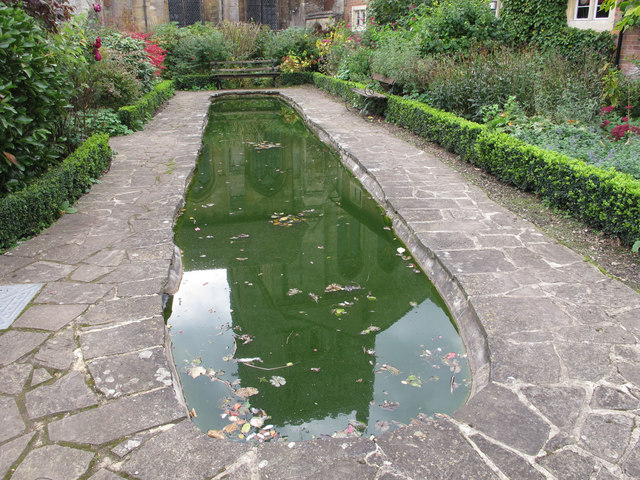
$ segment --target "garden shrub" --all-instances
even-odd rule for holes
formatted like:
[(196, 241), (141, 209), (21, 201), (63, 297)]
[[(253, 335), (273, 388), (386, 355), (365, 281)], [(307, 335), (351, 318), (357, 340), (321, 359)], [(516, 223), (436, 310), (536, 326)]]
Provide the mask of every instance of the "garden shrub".
[(90, 138), (59, 165), (51, 169), (24, 189), (0, 198), (0, 249), (6, 249), (22, 238), (37, 234), (56, 220), (61, 214), (61, 207), (66, 202), (72, 204), (109, 168), (112, 154), (108, 144), (108, 135), (102, 134)]
[(608, 234), (617, 236), (625, 243), (630, 245), (640, 237), (640, 182), (629, 175), (588, 165), (583, 162), (552, 151), (545, 150), (525, 143), (507, 134), (491, 132), (486, 132), (478, 137), (474, 163), (501, 179), (526, 190), (534, 191), (554, 205), (569, 211), (572, 215), (590, 225)]
[(101, 40), (103, 47), (111, 51), (110, 56), (129, 73), (138, 80), (140, 87), (140, 94), (146, 93), (152, 89), (156, 82), (156, 73), (157, 67), (152, 64), (148, 54), (145, 49), (146, 47), (145, 39), (134, 36), (126, 35), (116, 31), (103, 34)]
[(505, 36), (499, 22), (494, 13), (490, 10), (488, 2), (484, 0), (444, 0), (436, 3), (433, 7), (425, 9), (424, 13), (418, 17), (412, 27), (422, 55), (435, 54), (453, 54), (464, 53), (474, 46), (491, 47), (503, 41)]
[(417, 6), (425, 5), (429, 7), (434, 3), (433, 0), (371, 0), (367, 6), (367, 14), (368, 18), (373, 20), (376, 24), (381, 26), (398, 24), (403, 22), (407, 17), (411, 17)]
[(118, 111), (118, 115), (122, 123), (132, 130), (136, 131), (142, 129), (143, 125), (148, 121), (160, 105), (173, 96), (175, 92), (175, 88), (173, 82), (169, 80), (165, 80), (155, 86), (153, 90), (146, 94), (132, 105), (121, 107)]
[(279, 61), (284, 57), (290, 55), (294, 55), (303, 59), (311, 57), (317, 58), (318, 54), (316, 43), (318, 39), (310, 30), (298, 27), (291, 27), (285, 30), (274, 32), (269, 32), (264, 44), (264, 56), (268, 58), (273, 58)]
[[(569, 211), (577, 218), (606, 233), (617, 236), (629, 246), (640, 237), (640, 182), (629, 175), (588, 165), (583, 162), (552, 151), (529, 145), (507, 134), (489, 131), (486, 127), (445, 112), (439, 111), (419, 102), (389, 95), (386, 113), (387, 119), (447, 148), (498, 177), (523, 189), (535, 192), (552, 204)], [(317, 87), (351, 101), (350, 87), (355, 84), (315, 73), (313, 79)]]
[(173, 81), (176, 89), (179, 90), (206, 90), (204, 89), (216, 90), (215, 83), (211, 74), (193, 74), (191, 75), (183, 75), (174, 77)]
[(12, 8), (0, 2), (0, 100), (0, 177), (0, 192), (19, 188), (26, 177), (36, 175), (60, 159), (63, 149), (63, 139), (56, 137), (54, 133), (57, 119), (62, 115), (72, 93), (64, 68), (59, 68), (58, 61), (64, 53), (64, 45), (60, 42), (50, 41), (48, 34), (37, 25), (36, 21), (19, 8)]
[(374, 99), (366, 98), (352, 91), (353, 88), (364, 89), (365, 85), (354, 82), (340, 80), (316, 72), (313, 75), (313, 82), (315, 86), (331, 94), (341, 98), (355, 108), (361, 110), (365, 110), (370, 113), (376, 115), (384, 115), (386, 102), (381, 102)]
[(278, 84), (284, 87), (287, 86), (293, 86), (313, 83), (313, 72), (288, 72), (286, 73), (281, 73), (278, 79)]
[(220, 31), (214, 29), (206, 30), (202, 32), (198, 29), (193, 28), (186, 31), (187, 36), (182, 36), (176, 40), (174, 46), (169, 48), (165, 58), (165, 63), (167, 76), (175, 76), (197, 74), (206, 74), (211, 72), (211, 62), (227, 60), (231, 57), (224, 37)]
[(128, 70), (123, 61), (122, 55), (116, 51), (102, 47), (103, 56), (101, 61), (92, 63), (89, 68), (89, 77), (86, 81), (90, 87), (93, 97), (93, 105), (116, 109), (134, 102), (141, 94), (141, 82), (136, 78), (135, 73)]
[(386, 118), (389, 122), (398, 124), (418, 135), (423, 137), (430, 141), (435, 142), (467, 159), (475, 155), (475, 145), (477, 137), (487, 129), (483, 126), (458, 117), (453, 114), (433, 108), (423, 103), (390, 95), (387, 102)]
[(235, 60), (240, 60), (249, 58), (262, 56), (263, 45), (270, 32), (268, 27), (254, 23), (232, 22), (226, 20), (221, 23), (219, 27), (231, 56)]
[(371, 78), (371, 59), (372, 51), (366, 48), (355, 48), (350, 51), (341, 59), (336, 76), (341, 79), (364, 83), (369, 83)]

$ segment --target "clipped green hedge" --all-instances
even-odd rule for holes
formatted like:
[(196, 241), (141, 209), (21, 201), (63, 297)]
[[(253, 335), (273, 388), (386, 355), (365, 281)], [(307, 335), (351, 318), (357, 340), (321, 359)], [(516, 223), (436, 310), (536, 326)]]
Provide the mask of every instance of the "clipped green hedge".
[(282, 72), (278, 78), (278, 84), (282, 86), (293, 86), (305, 84), (309, 84), (313, 83), (313, 72), (287, 72), (289, 73)]
[(173, 96), (175, 92), (174, 84), (169, 79), (156, 85), (153, 90), (146, 94), (132, 105), (121, 107), (118, 111), (118, 115), (122, 123), (134, 131), (142, 129), (144, 125), (152, 116), (160, 105)]
[[(617, 236), (625, 243), (630, 245), (640, 238), (640, 182), (631, 176), (614, 171), (602, 169), (561, 154), (530, 145), (507, 134), (490, 131), (484, 126), (433, 108), (423, 103), (389, 95), (387, 100), (386, 119), (446, 148), (497, 177), (526, 191), (533, 191), (554, 205), (570, 212), (573, 216), (606, 233)], [(354, 95), (350, 90), (355, 84), (317, 74), (313, 81), (319, 88), (348, 100)]]
[(47, 172), (37, 180), (22, 190), (0, 198), (0, 250), (10, 247), (20, 239), (35, 235), (54, 222), (61, 214), (61, 207), (65, 201), (72, 205), (109, 167), (113, 155), (108, 143), (108, 134), (98, 134), (89, 138), (74, 152), (59, 165)]
[(389, 95), (387, 103), (386, 117), (387, 121), (401, 125), (414, 133), (440, 145), (466, 159), (473, 157), (475, 150), (476, 140), (479, 135), (486, 130), (484, 126), (456, 116), (456, 115), (433, 108), (421, 102), (406, 99), (393, 95)]
[(196, 90), (209, 89), (214, 90), (215, 79), (214, 81), (211, 74), (192, 74), (190, 75), (175, 76), (174, 80), (176, 89), (181, 90)]
[(366, 85), (354, 82), (341, 80), (321, 74), (317, 72), (313, 74), (313, 82), (315, 86), (333, 95), (340, 97), (354, 107), (360, 110), (365, 110), (375, 115), (385, 115), (386, 102), (381, 102), (374, 99), (364, 97), (353, 92), (352, 88), (364, 89)]
[(498, 178), (526, 190), (535, 192), (555, 206), (567, 210), (575, 217), (608, 234), (617, 236), (625, 243), (630, 245), (640, 238), (640, 182), (629, 175), (620, 173), (614, 170), (606, 170), (549, 150), (530, 145), (506, 134), (486, 131), (478, 137), (476, 145), (476, 156), (472, 162)]

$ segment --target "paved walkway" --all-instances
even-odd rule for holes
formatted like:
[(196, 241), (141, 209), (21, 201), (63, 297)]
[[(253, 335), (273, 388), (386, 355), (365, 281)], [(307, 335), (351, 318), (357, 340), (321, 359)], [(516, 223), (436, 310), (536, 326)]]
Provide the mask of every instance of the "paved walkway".
[(375, 439), (334, 439), (292, 444), (272, 443), (257, 447), (209, 438), (193, 426), (179, 395), (161, 312), (161, 294), (166, 286), (173, 254), (172, 223), (197, 158), (210, 92), (178, 93), (142, 132), (110, 141), (117, 154), (110, 172), (77, 205), (78, 213), (64, 216), (41, 235), (0, 256), (0, 285), (44, 283), (35, 300), (0, 338), (0, 476), (15, 479), (266, 479), (586, 479), (599, 480), (640, 478), (640, 294), (607, 277), (576, 254), (548, 239), (531, 225), (489, 200), (482, 192), (435, 159), (345, 110), (345, 106), (309, 86), (282, 90), (325, 140), (335, 145), (350, 168), (388, 212), (398, 233), (437, 285), (461, 327), (475, 375), (472, 399), (452, 417), (438, 417), (390, 432)]

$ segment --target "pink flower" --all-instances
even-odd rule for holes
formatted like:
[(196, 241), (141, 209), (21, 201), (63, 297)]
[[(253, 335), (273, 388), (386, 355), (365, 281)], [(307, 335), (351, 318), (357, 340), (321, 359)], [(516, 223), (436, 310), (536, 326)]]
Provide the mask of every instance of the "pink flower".
[(603, 120), (602, 125), (601, 123), (601, 128), (603, 128), (610, 124), (611, 122), (608, 120)]
[(417, 5), (413, 4), (409, 6), (409, 10), (412, 10), (416, 8), (416, 6)]
[(95, 4), (93, 4), (93, 8), (95, 12), (100, 12), (101, 10), (101, 5), (97, 3)]
[(95, 56), (94, 57), (96, 61), (100, 61), (102, 58), (101, 54), (96, 50), (95, 52)]
[(610, 113), (614, 110), (615, 107), (614, 106), (611, 106), (607, 107), (603, 107), (600, 112), (602, 115)]
[(626, 110), (630, 110), (634, 107), (631, 105), (627, 106), (625, 108)]
[(629, 121), (629, 117), (627, 116), (624, 117), (620, 120), (623, 122), (627, 122)]

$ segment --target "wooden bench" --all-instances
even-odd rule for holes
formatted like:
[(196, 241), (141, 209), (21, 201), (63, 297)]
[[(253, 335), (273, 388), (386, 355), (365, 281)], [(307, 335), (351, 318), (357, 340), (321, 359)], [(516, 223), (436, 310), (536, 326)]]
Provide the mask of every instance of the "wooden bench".
[(387, 100), (387, 96), (383, 94), (374, 91), (368, 88), (363, 89), (353, 88), (350, 91), (362, 98), (364, 101), (361, 108), (361, 113), (368, 112), (378, 115), (385, 111)]
[(221, 82), (224, 79), (253, 78), (270, 77), (274, 79), (274, 86), (276, 86), (277, 79), (280, 74), (274, 59), (258, 59), (254, 60), (230, 61), (216, 61), (212, 62), (212, 79), (216, 81), (218, 88), (222, 89)]
[(385, 91), (389, 91), (394, 85), (395, 87), (395, 80), (393, 79), (380, 74), (374, 73), (372, 73), (372, 79), (378, 82), (380, 85)]

